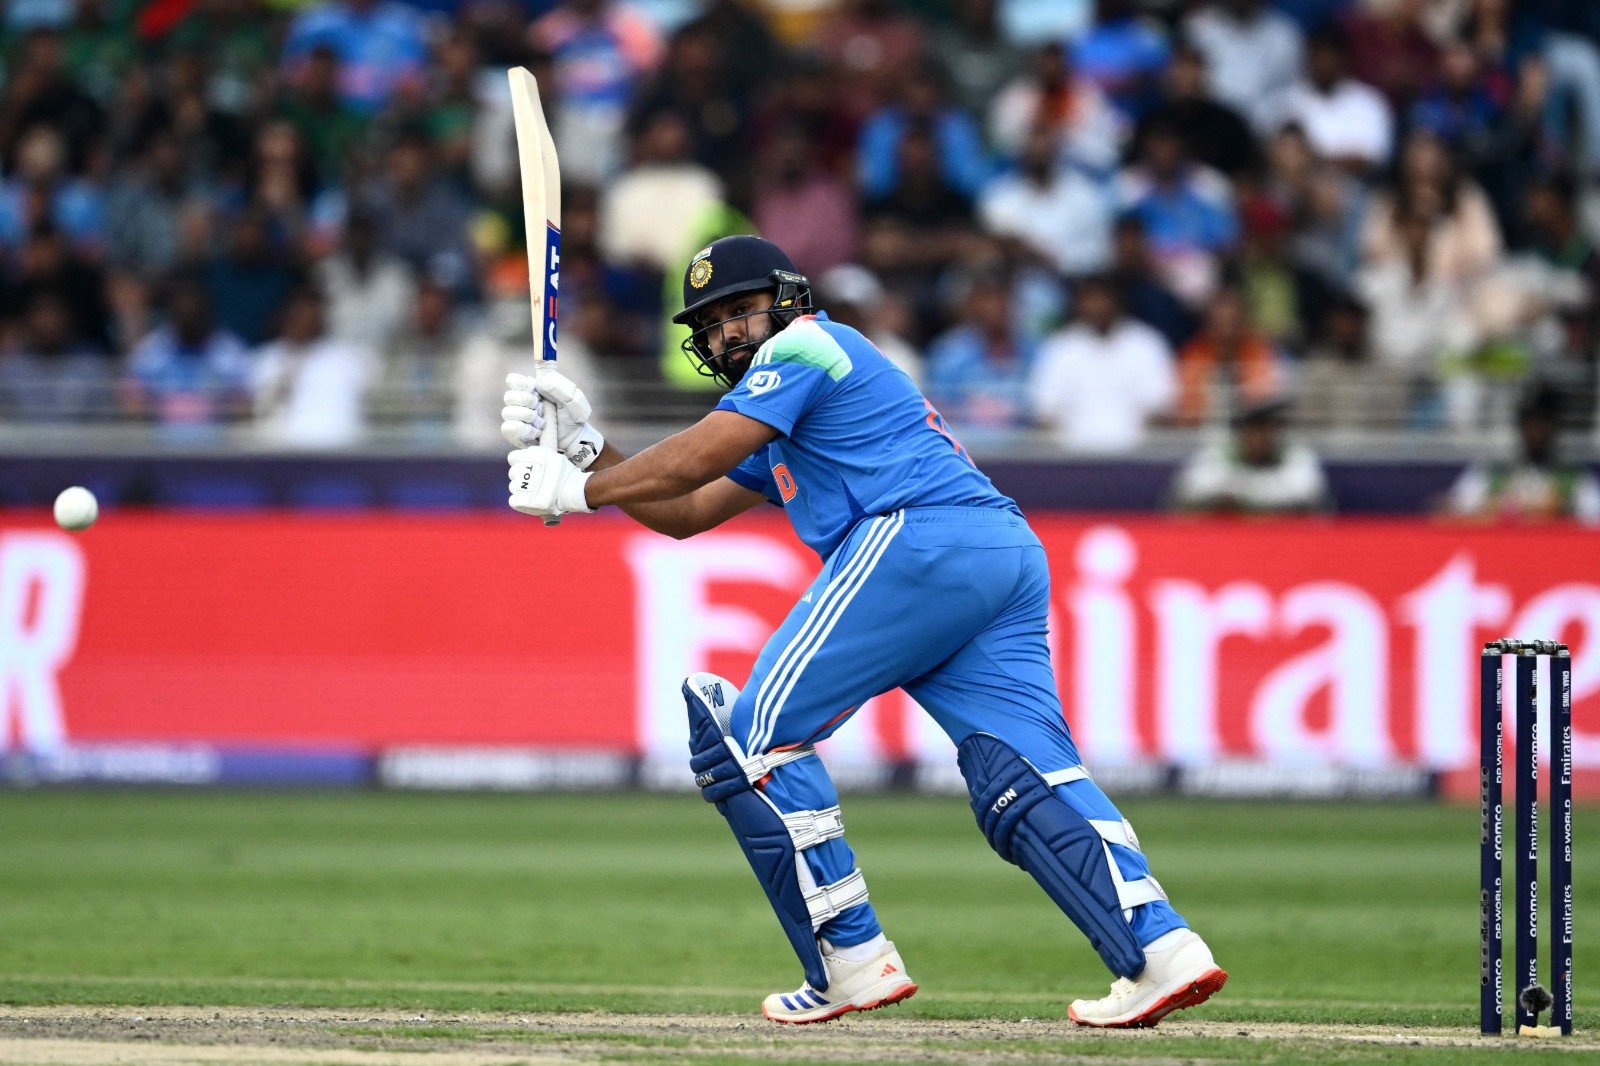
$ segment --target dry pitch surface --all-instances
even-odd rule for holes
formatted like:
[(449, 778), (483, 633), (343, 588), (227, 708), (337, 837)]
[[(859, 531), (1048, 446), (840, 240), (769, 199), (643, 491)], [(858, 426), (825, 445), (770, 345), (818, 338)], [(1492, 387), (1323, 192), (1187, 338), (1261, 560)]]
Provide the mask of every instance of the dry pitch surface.
[[(1170, 1019), (1157, 1030), (1112, 1033), (1084, 1030), (1063, 1020), (941, 1021), (874, 1016), (850, 1017), (825, 1025), (783, 1029), (756, 1019), (722, 1015), (581, 1013), (541, 1014), (473, 1012), (430, 1014), (394, 1010), (58, 1006), (0, 1007), (0, 1062), (22, 1066), (125, 1063), (134, 1066), (185, 1066), (214, 1063), (296, 1066), (403, 1063), (412, 1066), (487, 1066), (635, 1061), (924, 1062), (1027, 1063), (1127, 1062), (1153, 1065), (1214, 1060), (1211, 1056), (1167, 1053), (1157, 1044), (1172, 1038), (1222, 1039), (1260, 1045), (1266, 1060), (1293, 1061), (1297, 1048), (1319, 1057), (1355, 1057), (1426, 1048), (1448, 1060), (1448, 1049), (1507, 1049), (1506, 1043), (1453, 1029)], [(1586, 1033), (1540, 1044), (1547, 1053), (1600, 1054), (1600, 1039)]]

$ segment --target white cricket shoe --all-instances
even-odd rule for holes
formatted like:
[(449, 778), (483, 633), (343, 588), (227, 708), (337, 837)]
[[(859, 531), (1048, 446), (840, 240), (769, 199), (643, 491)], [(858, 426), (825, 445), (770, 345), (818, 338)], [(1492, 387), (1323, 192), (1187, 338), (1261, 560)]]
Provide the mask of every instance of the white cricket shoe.
[(1081, 1026), (1133, 1028), (1153, 1026), (1171, 1012), (1203, 1003), (1223, 987), (1229, 975), (1216, 965), (1210, 950), (1198, 935), (1186, 928), (1165, 934), (1146, 949), (1146, 966), (1137, 979), (1119, 978), (1112, 983), (1110, 994), (1100, 1000), (1076, 1000), (1068, 1008), (1068, 1017)]
[(849, 1012), (872, 1010), (910, 998), (919, 989), (906, 973), (904, 964), (892, 941), (886, 941), (886, 948), (870, 960), (853, 962), (831, 953), (825, 940), (822, 945), (829, 982), (826, 992), (817, 991), (805, 982), (797, 992), (769, 995), (763, 1000), (762, 1013), (767, 1019), (784, 1024), (803, 1024), (827, 1021)]

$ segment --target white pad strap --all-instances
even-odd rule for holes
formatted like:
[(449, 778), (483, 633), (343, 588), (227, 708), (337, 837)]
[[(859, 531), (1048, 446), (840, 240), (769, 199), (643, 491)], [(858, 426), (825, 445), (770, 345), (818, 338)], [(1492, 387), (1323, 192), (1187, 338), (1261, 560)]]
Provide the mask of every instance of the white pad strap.
[(1089, 779), (1090, 775), (1086, 768), (1080, 765), (1075, 767), (1045, 773), (1041, 775), (1048, 786), (1052, 787), (1074, 781)]
[(814, 746), (808, 746), (770, 753), (746, 756), (735, 748), (736, 754), (741, 756), (740, 762), (748, 781), (755, 784), (762, 780), (775, 768), (816, 754)]
[(815, 929), (844, 911), (867, 901), (868, 895), (862, 872), (858, 868), (844, 878), (832, 884), (804, 890), (804, 898)]
[(781, 815), (796, 850), (803, 851), (816, 846), (827, 840), (842, 837), (844, 830), (841, 811), (837, 805), (823, 810), (804, 810)]
[(1106, 858), (1121, 908), (1126, 911), (1136, 906), (1167, 899), (1166, 893), (1152, 875), (1130, 881), (1125, 881), (1109, 847), (1113, 843), (1134, 851), (1142, 850), (1130, 823), (1125, 819), (1120, 821), (1091, 819), (1090, 824), (1102, 837)]

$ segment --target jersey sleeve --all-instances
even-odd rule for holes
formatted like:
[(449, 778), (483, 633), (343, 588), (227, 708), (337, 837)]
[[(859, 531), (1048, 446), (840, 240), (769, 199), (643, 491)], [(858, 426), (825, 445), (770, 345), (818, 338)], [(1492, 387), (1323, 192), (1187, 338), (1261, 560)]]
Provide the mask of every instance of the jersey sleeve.
[(764, 494), (772, 503), (782, 506), (783, 502), (768, 462), (766, 449), (763, 448), (744, 460), (726, 475), (741, 487)]
[(803, 319), (781, 332), (762, 345), (739, 384), (718, 403), (717, 409), (733, 411), (769, 425), (785, 436), (791, 435), (796, 424), (830, 394), (838, 382), (851, 371), (851, 360), (842, 347), (815, 323)]

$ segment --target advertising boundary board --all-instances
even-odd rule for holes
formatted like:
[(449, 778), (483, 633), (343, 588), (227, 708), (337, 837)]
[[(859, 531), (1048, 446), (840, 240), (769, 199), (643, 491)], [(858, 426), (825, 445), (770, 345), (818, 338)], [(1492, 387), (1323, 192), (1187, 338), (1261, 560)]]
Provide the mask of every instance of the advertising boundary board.
[[(774, 509), (679, 543), (612, 516), (585, 516), (554, 530), (502, 515), (112, 512), (86, 534), (62, 534), (40, 511), (0, 511), (0, 777), (15, 783), (293, 783), (451, 788), (686, 787), (680, 677), (705, 668), (742, 681), (759, 647), (819, 567)], [(1260, 521), (1091, 518), (1033, 513), (1054, 574), (1051, 629), (1063, 707), (1090, 768), (1112, 788), (1246, 795), (1395, 795), (1469, 791), (1475, 752), (1476, 655), (1484, 640), (1506, 635), (1563, 641), (1573, 648), (1574, 757), (1580, 796), (1600, 758), (1600, 535), (1574, 526), (1468, 526), (1397, 520)], [(844, 785), (957, 787), (949, 741), (898, 691), (868, 703), (824, 748)], [(534, 634), (524, 619), (538, 606), (551, 628)]]

